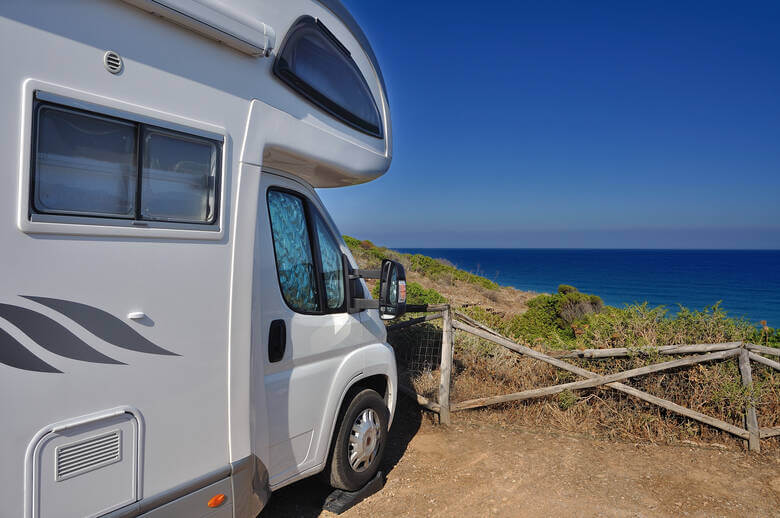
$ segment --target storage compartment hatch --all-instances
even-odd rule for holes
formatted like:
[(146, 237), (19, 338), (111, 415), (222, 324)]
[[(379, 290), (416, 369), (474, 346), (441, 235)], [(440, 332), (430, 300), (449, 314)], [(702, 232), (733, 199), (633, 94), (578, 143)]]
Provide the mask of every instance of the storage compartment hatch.
[(42, 437), (36, 446), (34, 455), (33, 500), (33, 518), (95, 517), (133, 502), (137, 500), (138, 461), (138, 425), (133, 415), (124, 413), (55, 430)]

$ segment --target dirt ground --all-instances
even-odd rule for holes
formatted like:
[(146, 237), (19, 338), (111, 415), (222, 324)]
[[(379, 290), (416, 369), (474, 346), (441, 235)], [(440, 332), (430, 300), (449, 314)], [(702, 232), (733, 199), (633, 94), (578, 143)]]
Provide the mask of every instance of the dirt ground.
[[(436, 425), (405, 398), (401, 398), (385, 456), (386, 485), (384, 489), (341, 515), (346, 518), (369, 516), (415, 517), (494, 516), (527, 517), (652, 517), (656, 516), (729, 517), (780, 517), (780, 455), (776, 453), (759, 455), (710, 447), (685, 445), (673, 446), (611, 442), (576, 435), (487, 424), (465, 414), (455, 415), (453, 425), (447, 429)], [(330, 489), (316, 478), (296, 483), (275, 493), (260, 518), (281, 517), (331, 517), (336, 515), (321, 510)]]

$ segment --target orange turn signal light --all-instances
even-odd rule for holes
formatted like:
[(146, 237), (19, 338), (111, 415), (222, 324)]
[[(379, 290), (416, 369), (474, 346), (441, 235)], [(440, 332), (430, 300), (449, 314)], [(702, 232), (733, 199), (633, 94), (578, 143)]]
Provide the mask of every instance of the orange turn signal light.
[(224, 503), (226, 499), (226, 495), (224, 494), (218, 494), (214, 496), (207, 502), (207, 506), (211, 508), (215, 508), (218, 507)]

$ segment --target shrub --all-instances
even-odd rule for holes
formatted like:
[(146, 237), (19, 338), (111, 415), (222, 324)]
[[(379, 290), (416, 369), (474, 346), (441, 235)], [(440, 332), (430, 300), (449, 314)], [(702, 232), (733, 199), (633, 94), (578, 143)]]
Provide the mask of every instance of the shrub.
[(566, 389), (558, 394), (558, 404), (560, 409), (565, 411), (572, 407), (576, 404), (579, 399), (577, 395), (573, 391)]
[[(427, 289), (418, 283), (414, 282), (407, 282), (407, 304), (417, 305), (428, 304), (439, 304), (448, 302), (446, 298), (433, 288)], [(372, 291), (372, 295), (375, 299), (379, 297), (379, 283), (377, 282)]]
[(407, 304), (437, 304), (446, 303), (447, 299), (433, 288), (427, 289), (418, 283), (414, 282), (409, 282), (407, 285)]
[(603, 303), (599, 296), (583, 294), (575, 290), (564, 293), (559, 293), (556, 302), (556, 313), (559, 320), (559, 327), (564, 328), (569, 326), (574, 322), (589, 314), (596, 313), (600, 311), (603, 307)]
[(574, 286), (563, 284), (562, 284), (558, 286), (558, 294), (565, 295), (570, 293), (574, 293), (579, 291)]
[(350, 236), (344, 235), (342, 236), (346, 245), (353, 251), (359, 247), (361, 242), (355, 238), (354, 238)]

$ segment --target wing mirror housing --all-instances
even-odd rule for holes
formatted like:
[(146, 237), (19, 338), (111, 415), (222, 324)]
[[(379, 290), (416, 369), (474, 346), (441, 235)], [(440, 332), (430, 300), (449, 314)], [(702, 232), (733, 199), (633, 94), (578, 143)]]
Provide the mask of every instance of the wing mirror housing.
[(399, 263), (395, 261), (384, 259), (381, 266), (379, 283), (379, 307), (380, 317), (384, 320), (390, 320), (402, 315), (406, 312), (406, 280), (404, 267)]
[[(379, 270), (352, 269), (346, 255), (342, 253), (342, 265), (347, 285), (347, 305), (349, 313), (355, 313), (367, 309), (378, 309), (382, 320), (389, 320), (402, 316), (406, 311), (406, 280), (404, 266), (398, 262), (388, 259), (383, 259)], [(358, 280), (362, 278), (367, 279), (379, 279), (379, 300), (365, 298), (362, 285)]]

